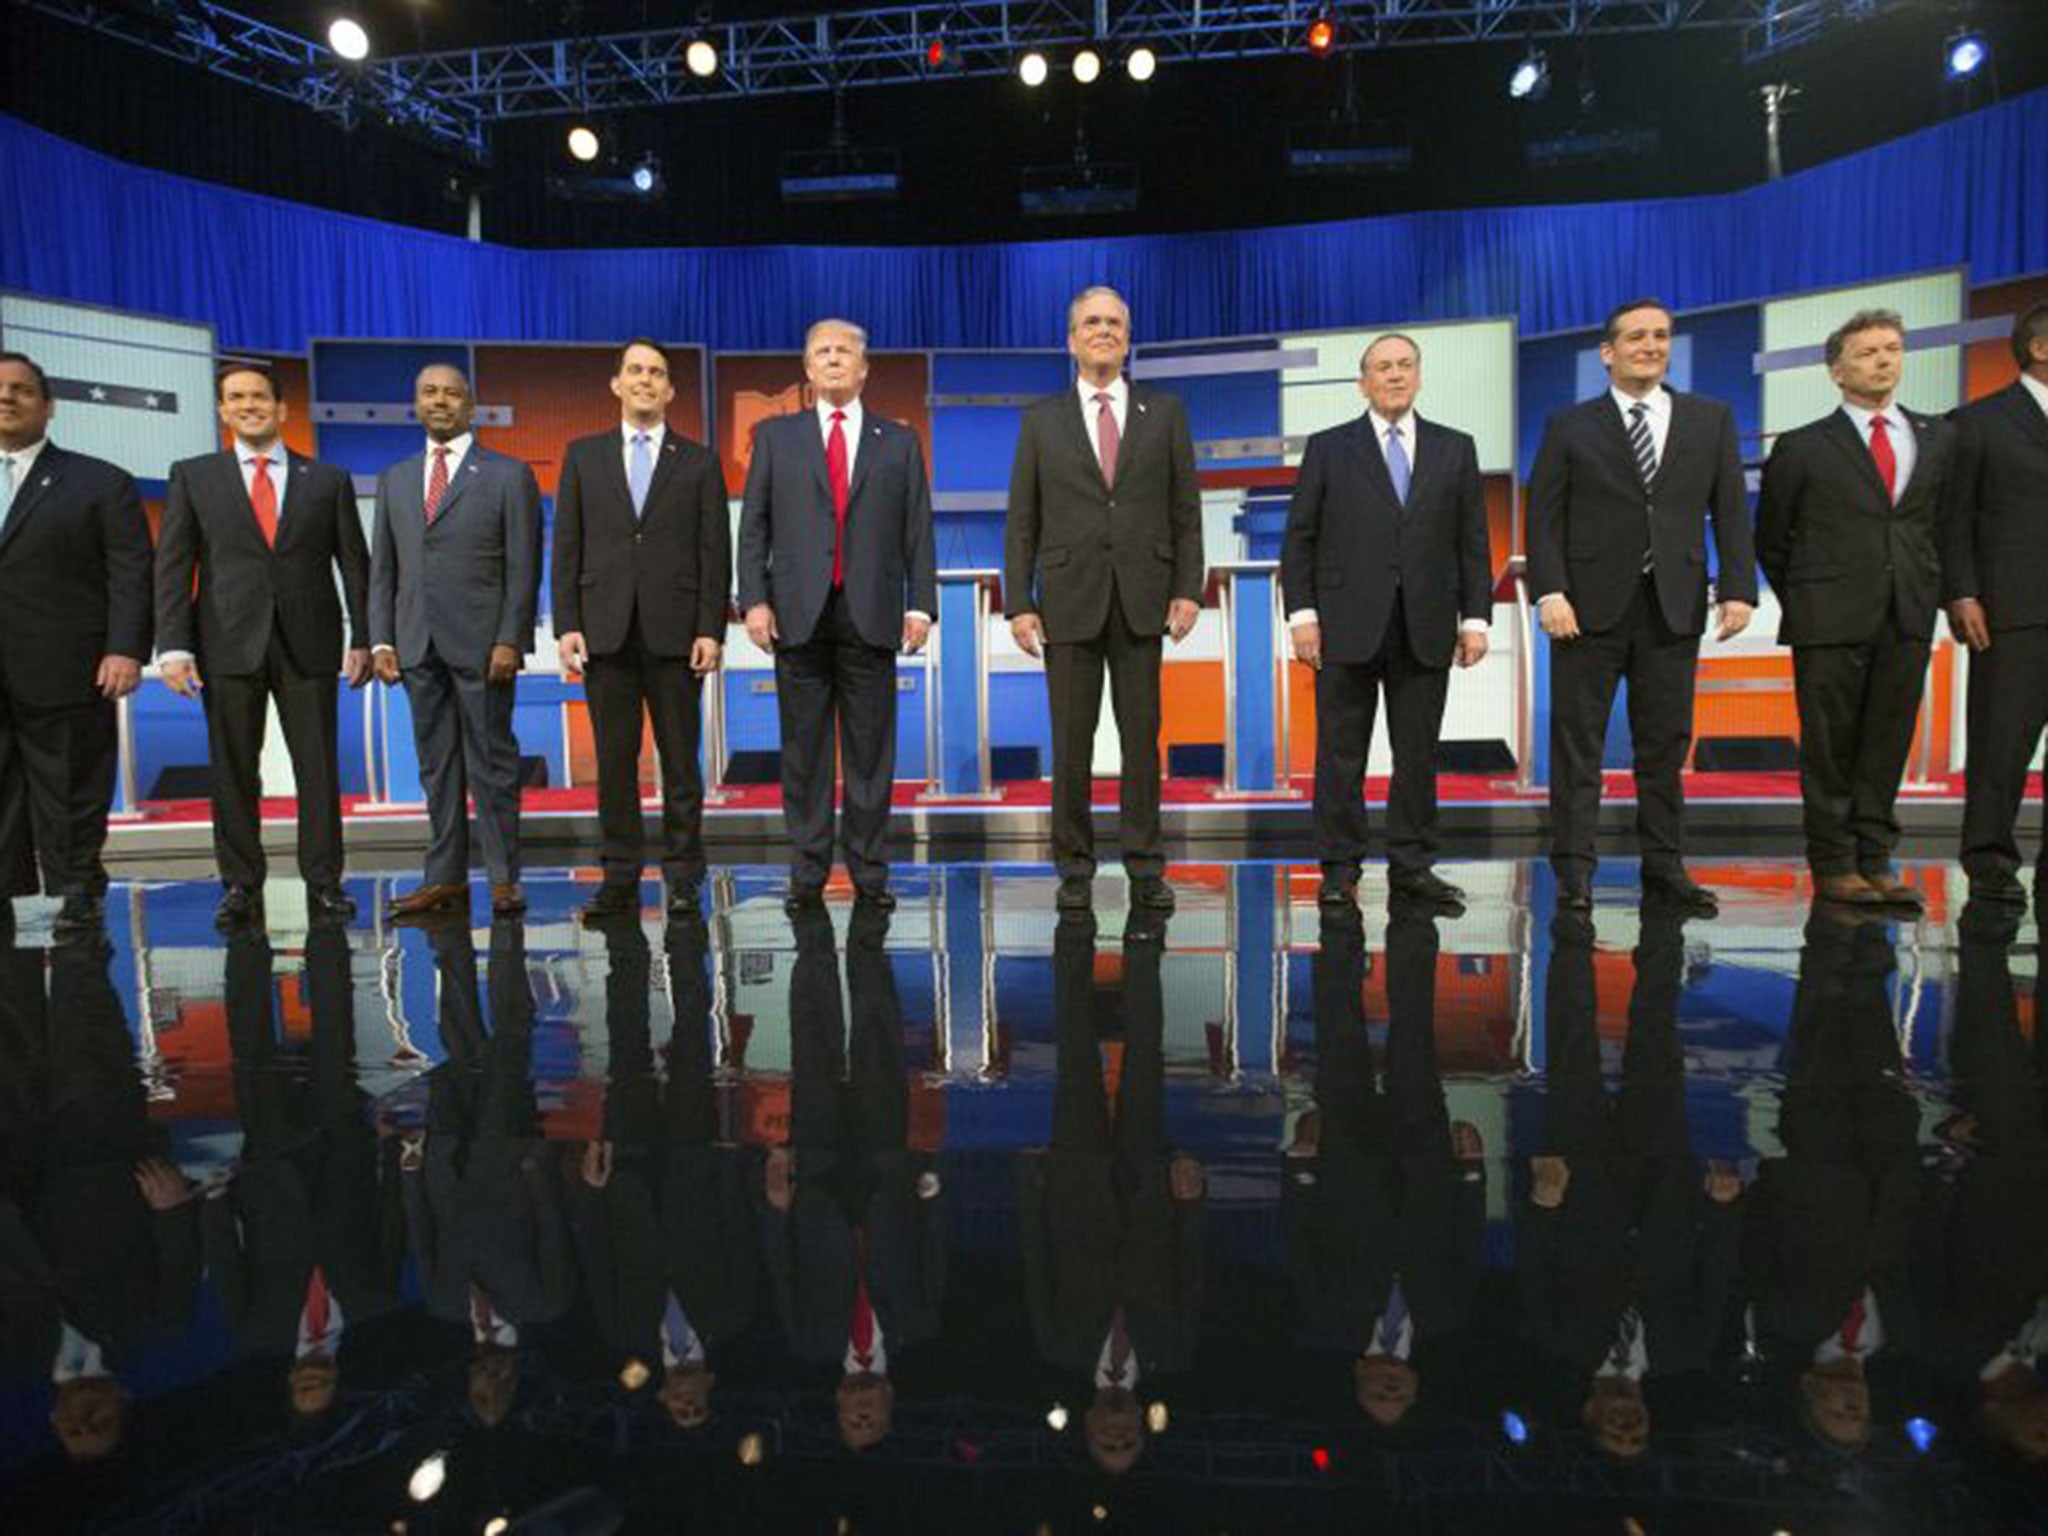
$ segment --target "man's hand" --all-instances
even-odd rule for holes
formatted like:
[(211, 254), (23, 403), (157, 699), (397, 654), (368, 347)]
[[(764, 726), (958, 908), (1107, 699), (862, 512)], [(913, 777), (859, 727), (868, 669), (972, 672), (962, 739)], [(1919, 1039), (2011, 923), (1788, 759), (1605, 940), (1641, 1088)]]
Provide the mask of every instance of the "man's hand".
[(1707, 1163), (1703, 1185), (1704, 1192), (1710, 1200), (1717, 1204), (1728, 1204), (1741, 1195), (1743, 1186), (1739, 1176), (1731, 1163), (1721, 1160), (1714, 1160)]
[(496, 644), (492, 647), (487, 668), (487, 681), (492, 684), (502, 684), (510, 682), (516, 677), (522, 660), (520, 652), (512, 645)]
[(162, 1157), (149, 1157), (138, 1162), (133, 1169), (137, 1186), (150, 1209), (159, 1213), (173, 1209), (191, 1200), (199, 1188), (175, 1166)]
[(175, 693), (188, 698), (197, 698), (204, 687), (195, 663), (189, 660), (174, 660), (161, 663), (160, 672), (162, 682)]
[(586, 1143), (581, 1160), (581, 1176), (584, 1183), (592, 1189), (602, 1189), (608, 1184), (613, 1168), (614, 1144), (609, 1141), (598, 1140)]
[(1554, 1210), (1562, 1204), (1570, 1179), (1570, 1171), (1566, 1159), (1556, 1156), (1539, 1156), (1531, 1159), (1532, 1187), (1530, 1196), (1532, 1203), (1541, 1208)]
[(1451, 1126), (1454, 1155), (1461, 1161), (1476, 1162), (1484, 1156), (1484, 1144), (1482, 1136), (1476, 1127), (1467, 1121), (1457, 1121)]
[(142, 664), (139, 660), (114, 654), (108, 654), (102, 657), (96, 673), (95, 684), (103, 697), (109, 700), (117, 700), (133, 693), (140, 684)]
[(1319, 670), (1322, 664), (1321, 630), (1319, 622), (1310, 621), (1293, 626), (1290, 630), (1290, 638), (1295, 658), (1311, 668)]
[(719, 640), (701, 636), (693, 641), (689, 662), (692, 673), (700, 677), (708, 675), (718, 669), (722, 658), (723, 645)]
[(557, 637), (558, 662), (562, 675), (569, 679), (582, 678), (588, 658), (587, 645), (583, 634), (578, 631), (563, 634)]
[(343, 677), (351, 689), (359, 689), (367, 684), (372, 675), (371, 653), (366, 648), (352, 648), (345, 653), (343, 672)]
[(931, 626), (930, 621), (920, 616), (906, 614), (903, 623), (901, 647), (904, 653), (912, 655), (918, 654), (926, 644)]
[(1729, 599), (1719, 604), (1720, 620), (1716, 635), (1716, 642), (1724, 642), (1742, 632), (1749, 625), (1754, 613), (1754, 605), (1738, 600)]
[(1196, 602), (1186, 599), (1173, 599), (1168, 607), (1167, 634), (1177, 644), (1181, 643), (1192, 630), (1199, 616), (1200, 608)]
[(386, 647), (375, 649), (372, 654), (372, 664), (375, 677), (380, 681), (388, 685), (397, 685), (401, 678), (401, 669), (399, 659), (395, 649)]
[(1461, 669), (1474, 666), (1485, 657), (1489, 649), (1489, 635), (1483, 630), (1461, 630), (1457, 640), (1455, 654), (1455, 665)]
[(1192, 1156), (1182, 1153), (1174, 1156), (1170, 1163), (1169, 1178), (1171, 1196), (1175, 1201), (1188, 1202), (1201, 1198), (1206, 1188), (1206, 1177), (1202, 1164)]
[(1963, 598), (1948, 604), (1947, 613), (1951, 633), (1966, 644), (1971, 650), (1980, 652), (1990, 649), (1992, 642), (1988, 627), (1988, 618), (1981, 602), (1974, 598)]
[(750, 638), (756, 646), (765, 652), (772, 652), (775, 643), (780, 637), (776, 616), (772, 606), (765, 602), (749, 608), (744, 617), (744, 626)]
[(1555, 640), (1569, 640), (1578, 638), (1581, 632), (1575, 610), (1569, 599), (1561, 594), (1555, 594), (1543, 600), (1539, 607), (1539, 622), (1545, 633)]
[(1013, 640), (1021, 651), (1034, 658), (1041, 657), (1044, 643), (1044, 629), (1037, 613), (1019, 614), (1009, 622)]

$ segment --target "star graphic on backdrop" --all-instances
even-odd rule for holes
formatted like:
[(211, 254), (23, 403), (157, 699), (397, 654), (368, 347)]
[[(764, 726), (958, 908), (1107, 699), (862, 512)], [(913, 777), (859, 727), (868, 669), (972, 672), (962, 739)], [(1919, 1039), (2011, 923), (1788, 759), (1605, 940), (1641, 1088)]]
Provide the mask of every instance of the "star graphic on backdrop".
[(107, 390), (103, 387), (96, 385), (89, 390), (90, 399), (97, 402), (104, 402), (107, 398)]
[(145, 403), (148, 408), (155, 409), (160, 405), (160, 397), (155, 394), (147, 394), (145, 397)]

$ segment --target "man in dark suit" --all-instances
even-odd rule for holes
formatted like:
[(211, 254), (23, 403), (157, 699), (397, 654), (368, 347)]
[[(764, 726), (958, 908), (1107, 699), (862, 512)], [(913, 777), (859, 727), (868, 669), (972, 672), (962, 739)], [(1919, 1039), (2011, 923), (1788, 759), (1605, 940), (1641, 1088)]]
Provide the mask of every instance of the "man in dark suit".
[(2048, 303), (2031, 307), (2016, 322), (2010, 343), (2021, 374), (2012, 385), (1957, 412), (1958, 440), (1942, 518), (1942, 580), (1950, 627), (1972, 650), (1968, 687), (1966, 796), (1961, 855), (1973, 895), (2023, 906), (2016, 824), (2031, 758), (2048, 721)]
[(519, 879), (519, 754), (511, 723), (516, 676), (533, 633), (541, 557), (540, 497), (535, 479), (526, 465), (474, 444), (470, 426), (475, 406), (467, 378), (455, 367), (439, 363), (423, 369), (416, 382), (415, 411), (427, 435), (426, 450), (387, 469), (379, 478), (370, 595), (372, 650), (376, 676), (388, 685), (405, 680), (432, 832), (422, 885), (392, 905), (393, 917), (418, 919), (467, 905), (470, 832), (467, 799), (474, 797), (495, 914), (512, 915), (526, 907)]
[(1024, 415), (1009, 488), (1005, 536), (1004, 601), (1014, 640), (1024, 652), (1045, 661), (1051, 716), (1052, 832), (1061, 911), (1087, 910), (1095, 868), (1091, 761), (1106, 669), (1122, 748), (1119, 836), (1134, 906), (1171, 910), (1160, 839), (1160, 709), (1162, 633), (1182, 642), (1197, 621), (1203, 576), (1200, 495), (1187, 416), (1178, 397), (1129, 385), (1121, 375), (1131, 345), (1129, 308), (1115, 290), (1095, 286), (1070, 303), (1068, 347), (1078, 366), (1077, 389), (1037, 403)]
[[(268, 704), (274, 699), (293, 765), (298, 807), (298, 858), (313, 917), (344, 921), (355, 909), (341, 888), (343, 854), (337, 752), (336, 664), (353, 688), (369, 679), (367, 603), (369, 556), (350, 475), (285, 450), (279, 434), (287, 414), (271, 372), (256, 365), (234, 365), (217, 378), (217, 412), (236, 443), (228, 450), (183, 461), (172, 468), (156, 563), (156, 619), (163, 681), (182, 696), (203, 696), (212, 768), (211, 795), (216, 857), (225, 890), (215, 920), (228, 929), (259, 916), (266, 865), (260, 833), (260, 760)], [(350, 637), (343, 656), (343, 603)]]
[(663, 787), (662, 862), (673, 914), (695, 910), (705, 867), (701, 831), (704, 789), (698, 760), (701, 679), (717, 671), (726, 630), (731, 562), (727, 507), (720, 464), (707, 449), (668, 430), (663, 414), (675, 395), (668, 356), (656, 343), (640, 338), (625, 345), (611, 387), (624, 413), (620, 430), (579, 439), (566, 451), (554, 507), (553, 612), (564, 676), (585, 676), (597, 765), (604, 879), (585, 911), (599, 917), (636, 910), (645, 843), (638, 770), (643, 715), (651, 720)]
[(1843, 398), (1839, 410), (1778, 438), (1763, 473), (1756, 534), (1757, 556), (1783, 607), (1779, 638), (1793, 649), (1807, 852), (1818, 895), (1827, 900), (1920, 909), (1920, 896), (1892, 873), (1891, 856), (1901, 834), (1894, 807), (1918, 717), (1940, 587), (1935, 527), (1954, 437), (1949, 424), (1905, 409), (1893, 401), (1906, 356), (1903, 320), (1890, 310), (1857, 312), (1827, 337), (1823, 353)]
[(1463, 893), (1431, 870), (1438, 846), (1434, 751), (1442, 721), (1451, 664), (1469, 668), (1486, 654), (1491, 607), (1489, 534), (1474, 441), (1465, 434), (1422, 420), (1412, 409), (1421, 385), (1420, 345), (1402, 334), (1376, 338), (1361, 358), (1360, 391), (1369, 404), (1364, 417), (1309, 438), (1288, 517), (1281, 571), (1294, 653), (1316, 671), (1316, 767), (1314, 815), (1323, 879), (1318, 900), (1326, 906), (1352, 906), (1366, 845), (1367, 817), (1361, 794), (1379, 690), (1385, 687), (1394, 768), (1388, 799), (1389, 884), (1394, 895), (1455, 908)]
[(117, 761), (116, 700), (134, 691), (151, 646), (150, 534), (135, 483), (113, 464), (67, 451), (46, 440), (55, 405), (43, 370), (22, 353), (0, 353), (0, 611), (8, 616), (0, 631), (0, 896), (30, 895), (40, 889), (62, 898), (56, 924), (59, 934), (95, 931), (101, 925), (107, 877), (101, 859)]
[(789, 910), (817, 902), (832, 864), (835, 741), (843, 787), (842, 845), (849, 874), (862, 898), (891, 909), (885, 842), (894, 776), (897, 708), (895, 654), (921, 651), (936, 609), (936, 573), (929, 485), (921, 444), (909, 427), (867, 413), (859, 396), (868, 372), (865, 330), (845, 320), (816, 321), (805, 335), (804, 363), (813, 409), (760, 422), (755, 429), (739, 534), (738, 597), (750, 639), (775, 656), (784, 808), (793, 847)]
[(1552, 858), (1566, 910), (1590, 911), (1605, 734), (1617, 682), (1627, 679), (1643, 881), (1701, 916), (1717, 911), (1717, 899), (1687, 876), (1682, 860), (1682, 770), (1691, 742), (1697, 656), (1709, 598), (1704, 523), (1711, 520), (1718, 559), (1719, 641), (1747, 627), (1757, 596), (1751, 531), (1734, 419), (1725, 404), (1666, 388), (1673, 320), (1661, 302), (1640, 299), (1618, 307), (1607, 320), (1599, 353), (1612, 381), (1609, 391), (1550, 418), (1528, 489), (1529, 577), (1552, 648), (1551, 763)]

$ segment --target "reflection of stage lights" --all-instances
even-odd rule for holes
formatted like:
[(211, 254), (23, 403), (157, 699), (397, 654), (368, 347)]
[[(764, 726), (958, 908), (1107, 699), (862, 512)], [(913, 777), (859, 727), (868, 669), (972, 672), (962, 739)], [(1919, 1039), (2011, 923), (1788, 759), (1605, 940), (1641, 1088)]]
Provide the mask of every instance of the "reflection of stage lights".
[(1158, 62), (1155, 52), (1148, 47), (1140, 47), (1132, 50), (1126, 61), (1127, 73), (1133, 81), (1142, 83), (1150, 80), (1156, 73)]
[(425, 1504), (438, 1495), (446, 1481), (447, 1469), (445, 1453), (437, 1452), (429, 1456), (416, 1467), (408, 1481), (407, 1494), (416, 1503)]
[(369, 55), (371, 46), (368, 34), (361, 22), (351, 16), (341, 16), (331, 22), (327, 35), (330, 48), (341, 58), (350, 62), (360, 62)]
[(1069, 1425), (1069, 1412), (1063, 1405), (1056, 1403), (1046, 1413), (1046, 1422), (1049, 1428), (1055, 1432), (1063, 1432)]
[(568, 151), (573, 158), (580, 162), (587, 163), (593, 162), (598, 156), (601, 146), (600, 138), (595, 130), (586, 125), (579, 124), (571, 128), (566, 139)]
[(1529, 1428), (1523, 1417), (1516, 1410), (1508, 1409), (1503, 1412), (1501, 1418), (1501, 1426), (1503, 1434), (1510, 1443), (1517, 1446), (1525, 1445), (1529, 1438)]
[(1170, 1428), (1170, 1414), (1165, 1402), (1155, 1401), (1146, 1408), (1146, 1420), (1148, 1429), (1153, 1435), (1164, 1434)]
[(1916, 1416), (1906, 1420), (1904, 1427), (1908, 1439), (1918, 1454), (1925, 1455), (1930, 1452), (1939, 1434), (1938, 1427), (1927, 1418)]
[(1548, 60), (1542, 50), (1533, 50), (1515, 66), (1508, 80), (1508, 94), (1514, 100), (1541, 100), (1547, 93), (1550, 82)]
[(1049, 76), (1049, 64), (1043, 53), (1032, 51), (1023, 55), (1018, 64), (1018, 77), (1027, 88), (1036, 88), (1043, 85)]
[(748, 1467), (756, 1467), (762, 1464), (766, 1455), (766, 1445), (763, 1436), (758, 1433), (750, 1433), (741, 1437), (736, 1448), (736, 1454), (741, 1465)]
[(1962, 80), (1975, 76), (1989, 60), (1990, 54), (1989, 44), (1981, 34), (1973, 32), (1960, 32), (1951, 37), (1945, 45), (1944, 55), (1945, 75), (1950, 80)]
[(700, 37), (687, 44), (684, 55), (684, 61), (691, 74), (701, 79), (707, 79), (717, 73), (720, 63), (718, 49), (709, 41)]
[(1072, 62), (1072, 70), (1075, 80), (1081, 84), (1091, 84), (1099, 78), (1102, 71), (1102, 61), (1100, 55), (1090, 49), (1084, 49), (1076, 54)]

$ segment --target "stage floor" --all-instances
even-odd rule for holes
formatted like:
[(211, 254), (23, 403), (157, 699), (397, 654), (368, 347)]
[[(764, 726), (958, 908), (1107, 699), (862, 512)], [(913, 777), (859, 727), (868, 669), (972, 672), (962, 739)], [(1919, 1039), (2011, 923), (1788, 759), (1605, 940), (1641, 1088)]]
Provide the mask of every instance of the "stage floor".
[[(273, 880), (266, 932), (215, 933), (213, 883), (132, 864), (109, 898), (106, 942), (52, 944), (49, 904), (24, 902), (0, 964), (0, 1530), (467, 1531), (587, 1487), (651, 1531), (1350, 1531), (1389, 1509), (1411, 1527), (1660, 1530), (2041, 1530), (2048, 1486), (1985, 1407), (1984, 1368), (2006, 1339), (2048, 1336), (2048, 1054), (2035, 919), (1973, 905), (1953, 864), (1908, 861), (1927, 913), (1905, 920), (1817, 910), (1795, 859), (1699, 858), (1722, 915), (1688, 922), (1644, 901), (1630, 860), (1603, 864), (1592, 921), (1558, 919), (1548, 868), (1527, 858), (1448, 860), (1469, 901), (1456, 917), (1389, 907), (1381, 870), (1368, 870), (1356, 916), (1320, 913), (1313, 865), (1211, 853), (1169, 867), (1180, 908), (1166, 921), (1128, 912), (1121, 872), (1105, 869), (1090, 919), (1061, 919), (1046, 866), (985, 860), (899, 866), (886, 918), (833, 887), (822, 910), (787, 917), (781, 868), (718, 864), (696, 920), (665, 922), (653, 881), (637, 917), (583, 924), (591, 868), (530, 870), (526, 920), (492, 925), (481, 887), (469, 922), (394, 929), (379, 910), (415, 876), (354, 878), (358, 922), (308, 931), (296, 881)], [(880, 1319), (894, 1418), (880, 1445), (846, 1450), (834, 1415), (860, 1261)], [(1127, 1477), (1097, 1470), (1082, 1427), (1119, 1306), (1139, 1364), (1131, 1412), (1154, 1422)], [(76, 1369), (86, 1340), (127, 1398), (81, 1432), (119, 1445), (107, 1461), (72, 1466), (51, 1435), (52, 1361)], [(1642, 1320), (1640, 1455), (1600, 1446), (1582, 1411), (1628, 1317)], [(1361, 1411), (1354, 1383), (1398, 1274), (1415, 1403), (1391, 1429)], [(316, 1263), (343, 1320), (332, 1406), (297, 1416), (287, 1387)], [(679, 1430), (658, 1398), (671, 1293), (717, 1377), (707, 1425)], [(1820, 1431), (1804, 1406), (1819, 1376), (1861, 1375)], [(426, 1506), (408, 1500), (408, 1476), (440, 1453), (447, 1483)], [(1840, 1364), (1841, 1326), (1860, 1297), (1880, 1319)], [(479, 1346), (474, 1301), (516, 1332)]]

